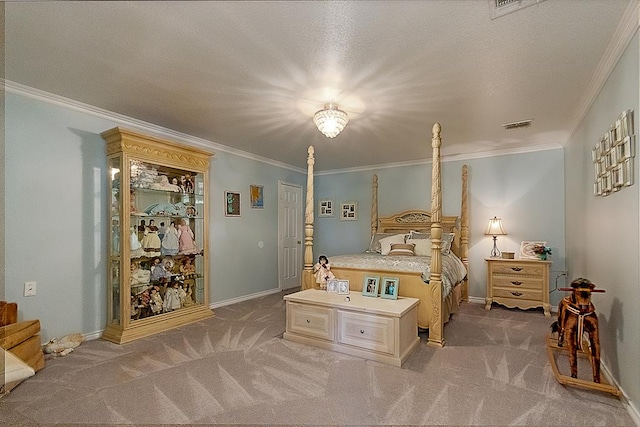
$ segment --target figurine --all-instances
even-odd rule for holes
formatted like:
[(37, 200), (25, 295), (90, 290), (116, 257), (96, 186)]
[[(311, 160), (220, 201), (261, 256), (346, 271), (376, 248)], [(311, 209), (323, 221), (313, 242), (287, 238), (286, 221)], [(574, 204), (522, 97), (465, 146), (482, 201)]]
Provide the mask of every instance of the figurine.
[(182, 282), (178, 288), (178, 297), (180, 301), (180, 306), (183, 307), (185, 306), (186, 291), (183, 283)]
[(131, 283), (131, 287), (138, 287), (150, 284), (151, 271), (140, 268), (138, 262), (132, 262), (130, 268), (131, 272), (130, 277)]
[(185, 177), (184, 186), (186, 194), (187, 193), (194, 193), (194, 184), (192, 176), (190, 174), (186, 174)]
[(186, 257), (188, 258), (183, 259), (182, 263), (180, 266), (180, 271), (184, 276), (187, 279), (196, 277), (196, 270), (191, 257)]
[(168, 177), (165, 175), (159, 175), (154, 182), (150, 184), (149, 188), (157, 190), (171, 191), (176, 192), (180, 192), (181, 190), (177, 183), (177, 179), (175, 185), (174, 183), (170, 183)]
[(145, 254), (136, 232), (135, 227), (131, 227), (130, 232), (131, 230), (130, 241), (130, 258), (137, 258), (141, 257)]
[(153, 314), (158, 314), (162, 312), (163, 306), (163, 301), (156, 287), (153, 287), (150, 292), (150, 298), (149, 305)]
[(158, 236), (158, 228), (155, 224), (155, 222), (152, 218), (149, 222), (148, 226), (145, 227), (144, 234), (143, 238), (141, 243), (146, 255), (150, 257), (155, 256), (161, 255), (161, 242)]
[(179, 254), (187, 255), (192, 254), (196, 254), (200, 252), (196, 244), (194, 234), (192, 230), (185, 220), (181, 218), (178, 228)]
[(162, 242), (163, 239), (166, 232), (166, 229), (165, 222), (161, 221), (163, 222), (160, 222), (160, 225), (158, 229), (158, 236), (161, 242)]
[(183, 305), (185, 307), (193, 306), (195, 303), (193, 299), (192, 298), (192, 287), (190, 283), (186, 282), (183, 284), (185, 293)]
[(326, 284), (328, 279), (334, 279), (335, 275), (331, 272), (328, 258), (324, 255), (320, 255), (318, 262), (314, 266), (313, 272), (314, 272), (316, 283), (320, 284), (320, 289), (326, 289)]
[(178, 231), (175, 224), (175, 221), (171, 221), (170, 225), (166, 229), (161, 245), (161, 255), (177, 255), (179, 248)]
[(161, 259), (158, 257), (153, 258), (153, 264), (151, 268), (151, 281), (158, 282), (163, 281), (166, 279), (170, 278), (171, 274), (166, 268), (166, 263), (163, 264)]
[(170, 285), (165, 291), (163, 306), (163, 312), (169, 312), (181, 308), (181, 303), (178, 288), (179, 284), (177, 280), (173, 280)]

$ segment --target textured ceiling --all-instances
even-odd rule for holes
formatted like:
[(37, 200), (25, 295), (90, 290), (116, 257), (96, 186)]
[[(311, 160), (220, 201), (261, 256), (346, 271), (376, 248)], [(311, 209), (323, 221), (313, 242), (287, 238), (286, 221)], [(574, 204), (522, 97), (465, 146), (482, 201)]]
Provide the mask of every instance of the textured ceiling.
[[(495, 19), (487, 0), (435, 1), (339, 1), (101, 2), (5, 2), (5, 73), (8, 80), (240, 150), (304, 168), (308, 144), (316, 146), (316, 170), (328, 170), (430, 158), (431, 126), (437, 121), (443, 125), (443, 154), (463, 155), (564, 144), (575, 125), (593, 80), (631, 1), (627, 0), (546, 0)], [(352, 118), (342, 134), (330, 140), (317, 131), (310, 117), (331, 99)], [(534, 119), (531, 128), (505, 131), (500, 124), (525, 119)]]

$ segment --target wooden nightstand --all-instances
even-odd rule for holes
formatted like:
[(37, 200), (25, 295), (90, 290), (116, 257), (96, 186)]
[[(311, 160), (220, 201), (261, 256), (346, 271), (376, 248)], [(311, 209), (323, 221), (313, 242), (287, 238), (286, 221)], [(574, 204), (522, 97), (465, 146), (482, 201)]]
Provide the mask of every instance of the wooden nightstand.
[(487, 268), (487, 292), (485, 309), (490, 311), (492, 302), (498, 303), (511, 308), (515, 307), (525, 309), (536, 307), (543, 307), (545, 317), (550, 317), (549, 288), (549, 278), (551, 261), (544, 261), (529, 259), (516, 259), (486, 258)]

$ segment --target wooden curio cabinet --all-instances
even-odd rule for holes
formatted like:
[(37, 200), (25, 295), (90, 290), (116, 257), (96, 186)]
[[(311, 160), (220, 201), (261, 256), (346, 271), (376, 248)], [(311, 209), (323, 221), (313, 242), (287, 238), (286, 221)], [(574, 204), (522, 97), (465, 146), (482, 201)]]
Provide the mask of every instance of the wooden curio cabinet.
[(209, 161), (213, 153), (115, 127), (101, 134), (107, 144), (109, 193), (108, 262), (108, 322), (102, 338), (117, 343), (124, 343), (212, 316), (209, 306), (208, 283), (208, 175)]

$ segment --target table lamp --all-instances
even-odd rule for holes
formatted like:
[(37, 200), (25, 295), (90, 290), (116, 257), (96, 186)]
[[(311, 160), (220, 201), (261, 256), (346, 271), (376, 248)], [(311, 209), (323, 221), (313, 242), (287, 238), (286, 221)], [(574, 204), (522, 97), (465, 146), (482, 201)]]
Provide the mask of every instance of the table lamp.
[(491, 257), (493, 258), (500, 257), (501, 253), (497, 247), (497, 235), (505, 235), (507, 234), (502, 225), (501, 219), (494, 216), (494, 218), (490, 220), (488, 225), (484, 234), (493, 236), (493, 248), (491, 252)]

